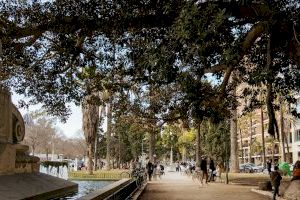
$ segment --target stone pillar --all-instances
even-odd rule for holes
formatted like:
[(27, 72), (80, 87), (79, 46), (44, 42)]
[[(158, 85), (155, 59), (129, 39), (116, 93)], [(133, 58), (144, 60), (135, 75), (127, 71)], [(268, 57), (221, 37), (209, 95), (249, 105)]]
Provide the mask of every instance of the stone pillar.
[(3, 143), (13, 143), (12, 132), (12, 115), (11, 117), (12, 110), (11, 97), (9, 91), (8, 91), (0, 85), (0, 144)]

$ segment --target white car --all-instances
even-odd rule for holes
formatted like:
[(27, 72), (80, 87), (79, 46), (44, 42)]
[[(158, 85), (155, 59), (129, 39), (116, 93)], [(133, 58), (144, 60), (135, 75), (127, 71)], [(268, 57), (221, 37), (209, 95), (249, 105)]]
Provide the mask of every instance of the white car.
[(263, 172), (263, 166), (256, 166), (255, 164), (251, 163), (244, 163), (246, 164), (241, 164), (240, 167), (240, 171), (243, 172), (248, 173), (259, 172)]

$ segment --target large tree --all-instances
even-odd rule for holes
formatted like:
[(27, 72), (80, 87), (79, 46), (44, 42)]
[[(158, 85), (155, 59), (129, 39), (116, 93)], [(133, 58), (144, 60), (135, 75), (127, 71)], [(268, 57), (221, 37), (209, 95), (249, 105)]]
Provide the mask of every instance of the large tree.
[(88, 155), (88, 173), (91, 174), (93, 173), (93, 162), (92, 157), (93, 159), (94, 146), (95, 138), (98, 130), (99, 116), (99, 107), (96, 105), (92, 103), (92, 98), (95, 96), (89, 95), (91, 96), (86, 96), (82, 104), (82, 115), (83, 127), (82, 127), (87, 145)]
[[(154, 86), (174, 86), (179, 90), (166, 106), (164, 115), (154, 115), (147, 117), (175, 116), (200, 122), (204, 117), (213, 116), (210, 111), (226, 105), (223, 100), (231, 97), (232, 86), (229, 81), (233, 72), (238, 72), (238, 80), (257, 86), (263, 84), (267, 85), (266, 102), (269, 118), (268, 132), (272, 135), (278, 135), (278, 130), (273, 103), (279, 90), (288, 102), (294, 102), (291, 92), (299, 90), (300, 45), (299, 40), (300, 27), (299, 22), (299, 4), (294, 0), (271, 1), (186, 1), (182, 0), (154, 1), (80, 1), (62, 0), (49, 2), (39, 1), (2, 1), (0, 18), (2, 51), (1, 56), (1, 83), (14, 87), (17, 92), (31, 97), (32, 103), (42, 102), (47, 109), (55, 115), (65, 116), (69, 113), (65, 103), (69, 101), (81, 102), (82, 97), (94, 90), (85, 91), (81, 84), (87, 79), (94, 81), (93, 88), (102, 90), (101, 80), (108, 76), (115, 77), (114, 83), (126, 88), (133, 85), (128, 83), (148, 84)], [(208, 72), (214, 74), (213, 88), (202, 82), (208, 79)], [(116, 44), (119, 48), (120, 62), (116, 62), (116, 57), (110, 57)], [(84, 71), (97, 68), (98, 73), (90, 73), (86, 78)], [(118, 68), (117, 76), (110, 76), (112, 69)], [(208, 105), (205, 99), (215, 100)], [(253, 89), (253, 96), (258, 93)]]

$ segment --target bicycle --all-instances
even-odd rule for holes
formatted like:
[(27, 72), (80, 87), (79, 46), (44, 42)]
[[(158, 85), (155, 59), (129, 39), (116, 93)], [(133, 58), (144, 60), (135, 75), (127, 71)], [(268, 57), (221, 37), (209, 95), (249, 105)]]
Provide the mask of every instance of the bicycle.
[(204, 177), (203, 171), (194, 171), (192, 174), (192, 179), (193, 181), (198, 180), (203, 186), (203, 175)]
[(134, 169), (132, 172), (131, 176), (136, 182), (138, 188), (140, 188), (146, 183), (147, 179), (147, 174), (145, 170), (141, 168), (136, 168), (138, 169)]

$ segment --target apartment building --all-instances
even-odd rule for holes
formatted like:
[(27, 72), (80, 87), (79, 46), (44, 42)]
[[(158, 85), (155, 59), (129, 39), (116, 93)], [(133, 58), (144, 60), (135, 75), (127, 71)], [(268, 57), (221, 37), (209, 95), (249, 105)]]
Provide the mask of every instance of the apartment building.
[[(295, 122), (293, 127), (292, 125), (291, 131), (289, 137), (290, 149), (291, 154), (292, 152), (292, 159), (294, 164), (297, 160), (300, 160), (300, 119), (295, 119)], [(297, 101), (296, 108), (297, 108), (297, 112), (300, 113), (300, 96)]]
[[(268, 116), (265, 110), (258, 109), (249, 114), (239, 117), (238, 122), (238, 133), (239, 159), (240, 163), (244, 163), (251, 162), (257, 164), (263, 163), (263, 150), (262, 145), (264, 139), (265, 146), (265, 150), (266, 160), (273, 160), (273, 162), (279, 162), (283, 160), (283, 146), (282, 142), (281, 135), (279, 140), (274, 140), (273, 137), (268, 134)], [(284, 144), (285, 148), (286, 161), (290, 163), (294, 163), (298, 160), (300, 160), (300, 119), (297, 119), (291, 116), (287, 117), (287, 111), (283, 112), (284, 118), (284, 126), (285, 140)], [(280, 131), (280, 113), (277, 111), (276, 116)], [(299, 113), (300, 111), (300, 97), (296, 105)]]

